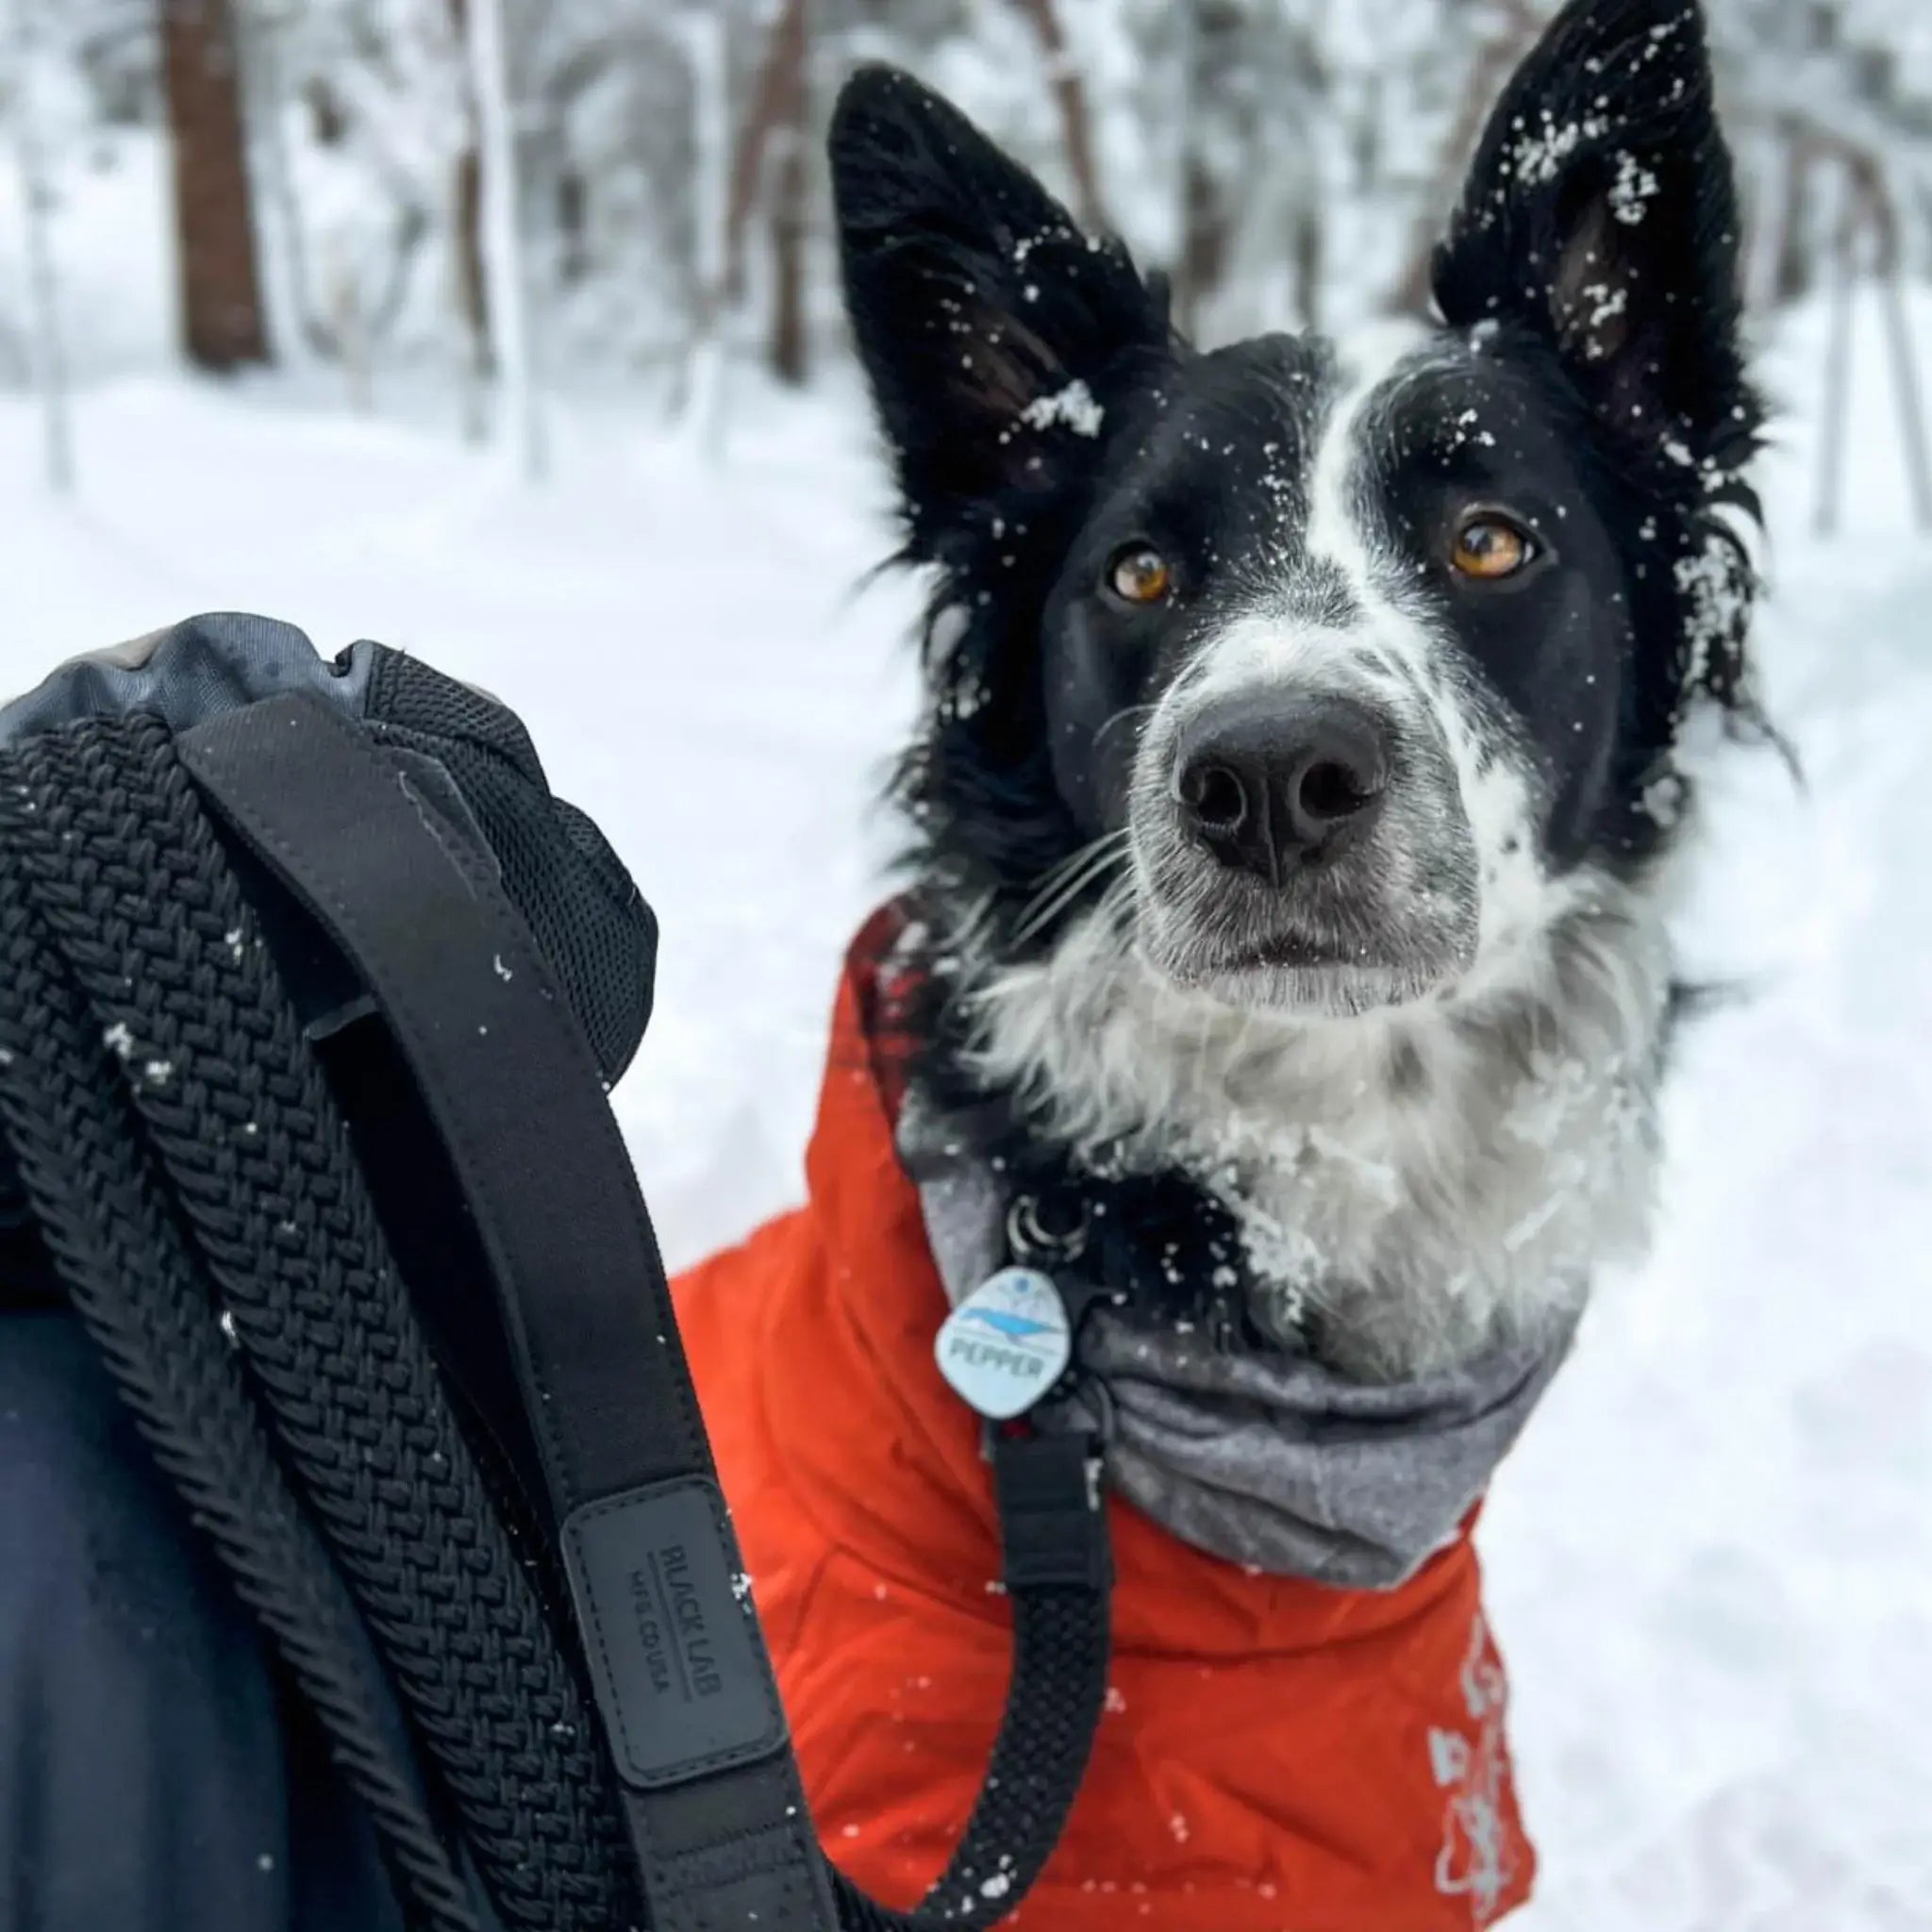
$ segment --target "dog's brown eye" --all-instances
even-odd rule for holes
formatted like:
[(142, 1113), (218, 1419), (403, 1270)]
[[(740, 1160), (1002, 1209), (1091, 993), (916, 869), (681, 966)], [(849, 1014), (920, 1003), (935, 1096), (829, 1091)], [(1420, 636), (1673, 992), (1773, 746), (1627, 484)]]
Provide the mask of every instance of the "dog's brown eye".
[(1480, 580), (1492, 581), (1511, 577), (1525, 568), (1538, 553), (1534, 540), (1511, 521), (1490, 511), (1469, 516), (1458, 528), (1451, 558), (1454, 568), (1462, 575)]
[(1153, 547), (1142, 544), (1130, 546), (1117, 554), (1109, 567), (1108, 582), (1115, 594), (1128, 603), (1145, 606), (1165, 601), (1172, 590), (1172, 572), (1166, 560)]

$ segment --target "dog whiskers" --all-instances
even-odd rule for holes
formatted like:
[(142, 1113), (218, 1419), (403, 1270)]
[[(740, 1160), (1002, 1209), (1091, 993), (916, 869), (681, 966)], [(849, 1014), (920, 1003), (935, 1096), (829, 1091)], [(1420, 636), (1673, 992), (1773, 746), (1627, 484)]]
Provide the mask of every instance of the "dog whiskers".
[(1023, 942), (1043, 929), (1095, 883), (1124, 862), (1129, 853), (1129, 831), (1124, 827), (1091, 841), (1046, 872), (1017, 920), (1012, 937), (1016, 943)]

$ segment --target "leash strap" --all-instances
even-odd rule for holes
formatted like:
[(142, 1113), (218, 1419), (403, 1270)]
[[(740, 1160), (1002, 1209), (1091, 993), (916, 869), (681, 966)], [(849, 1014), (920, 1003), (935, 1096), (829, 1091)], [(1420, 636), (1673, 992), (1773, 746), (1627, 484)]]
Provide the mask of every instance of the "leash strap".
[(997, 1441), (993, 1461), (1016, 1641), (1012, 1688), (989, 1775), (958, 1855), (923, 1907), (910, 1916), (881, 1907), (839, 1878), (819, 1847), (699, 1411), (655, 1238), (589, 1048), (540, 953), (483, 858), (451, 838), (401, 770), (313, 697), (290, 694), (221, 715), (177, 740), (180, 758), (220, 814), (301, 900), (351, 959), (381, 1008), (441, 1133), (487, 1254), (543, 1466), (579, 1627), (652, 1918), (658, 1932), (735, 1932), (748, 1924), (796, 1932), (988, 1924), (1012, 1911), (1057, 1843), (1086, 1768), (1106, 1696), (1110, 1575), (1105, 1512), (1082, 1441), (1014, 1433)]

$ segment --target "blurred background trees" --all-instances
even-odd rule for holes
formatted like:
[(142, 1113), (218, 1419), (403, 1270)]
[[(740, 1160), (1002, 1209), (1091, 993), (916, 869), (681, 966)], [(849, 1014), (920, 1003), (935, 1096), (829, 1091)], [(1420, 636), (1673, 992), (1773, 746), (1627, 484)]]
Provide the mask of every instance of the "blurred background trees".
[[(842, 352), (821, 136), (841, 76), (858, 60), (893, 59), (929, 78), (1038, 168), (1085, 219), (1121, 231), (1143, 261), (1170, 273), (1182, 322), (1205, 340), (1267, 327), (1327, 326), (1426, 299), (1427, 249), (1489, 100), (1555, 0), (0, 0), (15, 30), (0, 42), (0, 114), (20, 192), (0, 193), (0, 225), (30, 206), (45, 235), (71, 358), (85, 369), (105, 354), (87, 311), (85, 254), (101, 234), (68, 214), (152, 150), (166, 186), (180, 354), (211, 371), (277, 359), (335, 368), (361, 405), (388, 372), (439, 369), (455, 381), (479, 434), (506, 363), (507, 290), (525, 303), (538, 381), (654, 380), (674, 411), (714, 414), (723, 372), (754, 364), (794, 385)], [(1932, 275), (1932, 8), (1923, 0), (1708, 0), (1748, 207), (1750, 296), (1769, 311), (1858, 275), (1885, 280)], [(35, 335), (31, 289), (0, 242), (0, 381), (22, 379)], [(491, 126), (511, 191), (491, 226)], [(502, 47), (495, 68), (475, 57), (486, 28)]]

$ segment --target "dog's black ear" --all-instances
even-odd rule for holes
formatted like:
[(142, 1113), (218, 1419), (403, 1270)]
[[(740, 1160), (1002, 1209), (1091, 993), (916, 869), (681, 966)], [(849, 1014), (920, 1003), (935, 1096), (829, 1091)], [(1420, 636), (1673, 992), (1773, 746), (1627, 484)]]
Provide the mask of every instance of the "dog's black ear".
[(1741, 358), (1739, 219), (1731, 162), (1716, 119), (1705, 25), (1698, 0), (1572, 0), (1519, 70), (1490, 122), (1435, 268), (1435, 293), (1445, 321), (1460, 328), (1493, 323), (1527, 327), (1556, 349), (1593, 411), (1618, 437), (1713, 472), (1730, 472), (1748, 451), (1756, 425)]
[(870, 65), (849, 78), (835, 108), (829, 144), (846, 298), (855, 336), (894, 457), (915, 551), (925, 554), (968, 504), (1009, 491), (1057, 489), (1096, 460), (1111, 398), (1136, 352), (1158, 351), (1168, 340), (1164, 304), (1142, 282), (1120, 243), (1084, 235), (1059, 202), (949, 105), (897, 70)]

